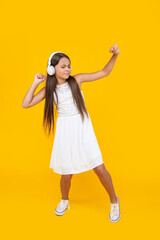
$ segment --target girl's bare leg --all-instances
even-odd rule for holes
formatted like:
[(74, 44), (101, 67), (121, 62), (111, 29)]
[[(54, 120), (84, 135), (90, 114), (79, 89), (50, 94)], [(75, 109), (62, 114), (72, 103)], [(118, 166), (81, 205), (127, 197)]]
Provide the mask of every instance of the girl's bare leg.
[(96, 174), (104, 187), (108, 193), (110, 198), (110, 202), (113, 203), (117, 203), (117, 199), (114, 189), (112, 182), (111, 176), (107, 170), (106, 169), (104, 165), (104, 163), (94, 168), (93, 169)]
[(62, 195), (62, 199), (68, 200), (67, 199), (69, 200), (68, 196), (71, 184), (71, 179), (73, 174), (69, 174), (67, 175), (61, 175), (60, 186)]

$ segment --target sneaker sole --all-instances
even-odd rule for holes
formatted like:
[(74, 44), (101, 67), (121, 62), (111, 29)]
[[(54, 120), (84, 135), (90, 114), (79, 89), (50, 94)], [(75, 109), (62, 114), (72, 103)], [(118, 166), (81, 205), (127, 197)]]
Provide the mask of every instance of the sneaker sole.
[(57, 212), (55, 209), (55, 214), (59, 216), (60, 216), (64, 215), (65, 211), (61, 212)]
[(61, 212), (57, 212), (55, 208), (55, 214), (59, 216), (65, 215), (64, 214), (65, 212), (68, 207), (67, 206), (65, 210)]
[(113, 220), (110, 218), (110, 214), (109, 216), (109, 220), (114, 223), (119, 221), (120, 217), (120, 216), (119, 214), (119, 218), (115, 219), (117, 220)]

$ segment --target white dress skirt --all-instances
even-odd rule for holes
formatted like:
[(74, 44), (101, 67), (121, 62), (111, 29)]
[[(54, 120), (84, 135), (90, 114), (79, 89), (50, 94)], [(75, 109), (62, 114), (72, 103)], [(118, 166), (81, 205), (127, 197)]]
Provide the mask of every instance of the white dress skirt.
[[(73, 100), (72, 93), (68, 82), (60, 85), (56, 85), (56, 89), (58, 97), (58, 105), (56, 104), (58, 115), (56, 123), (56, 127), (54, 141), (49, 168), (53, 168), (53, 172), (64, 175), (71, 174), (75, 174), (83, 172), (90, 170), (103, 163), (102, 155), (98, 144), (92, 124), (90, 117), (89, 115), (89, 120), (84, 112), (84, 123), (82, 120), (80, 113)], [(54, 93), (54, 98), (56, 103), (55, 91)], [(84, 100), (83, 93), (81, 89), (81, 91)]]

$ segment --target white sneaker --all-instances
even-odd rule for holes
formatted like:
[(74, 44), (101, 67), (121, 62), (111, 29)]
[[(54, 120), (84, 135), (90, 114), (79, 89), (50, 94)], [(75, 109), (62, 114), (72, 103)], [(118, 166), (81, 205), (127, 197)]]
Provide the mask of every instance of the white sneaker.
[(119, 221), (120, 217), (120, 209), (119, 202), (119, 198), (116, 194), (117, 198), (117, 201), (118, 199), (117, 203), (111, 203), (111, 210), (109, 215), (109, 219), (111, 222), (115, 222)]
[(67, 199), (68, 200), (62, 199), (61, 200), (59, 204), (58, 204), (55, 210), (55, 214), (57, 215), (61, 215), (60, 216), (64, 214), (66, 209), (66, 208), (70, 209), (69, 200)]

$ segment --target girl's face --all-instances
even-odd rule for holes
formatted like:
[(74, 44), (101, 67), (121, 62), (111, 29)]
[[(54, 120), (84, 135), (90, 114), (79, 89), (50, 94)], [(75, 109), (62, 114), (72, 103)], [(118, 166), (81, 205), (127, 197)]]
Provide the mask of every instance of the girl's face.
[(60, 59), (59, 62), (55, 67), (55, 73), (56, 77), (60, 79), (64, 79), (64, 80), (69, 78), (69, 76), (71, 72), (71, 67), (69, 59), (65, 57), (64, 57)]

